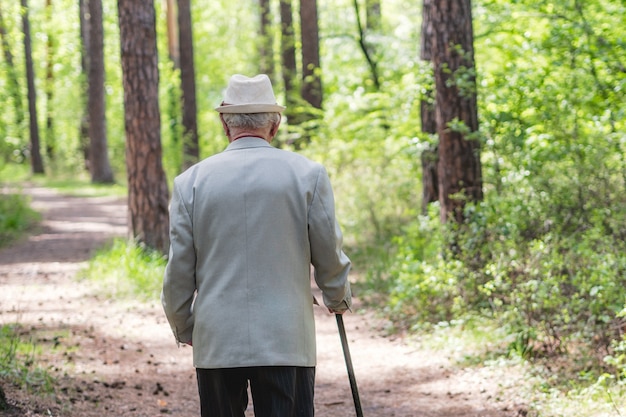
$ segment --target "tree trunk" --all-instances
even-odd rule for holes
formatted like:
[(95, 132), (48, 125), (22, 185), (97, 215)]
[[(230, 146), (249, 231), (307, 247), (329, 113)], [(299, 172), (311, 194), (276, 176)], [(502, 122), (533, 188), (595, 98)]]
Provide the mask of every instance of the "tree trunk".
[(259, 53), (260, 65), (259, 63), (260, 72), (267, 75), (273, 82), (275, 69), (274, 67), (273, 48), (273, 40), (271, 26), (271, 17), (270, 0), (259, 0), (260, 12), (259, 41)]
[(130, 231), (135, 239), (166, 254), (169, 246), (169, 223), (168, 210), (169, 194), (165, 173), (162, 166), (162, 153), (160, 133), (160, 122), (158, 84), (159, 80), (154, 5), (153, 0), (136, 1), (132, 0), (118, 0), (118, 11), (120, 31), (122, 74), (124, 90), (125, 123), (126, 141), (126, 161), (128, 180), (128, 202)]
[(27, 0), (21, 0), (23, 29), (27, 84), (28, 88), (28, 96), (30, 140), (31, 166), (33, 174), (44, 174), (43, 162), (40, 151), (40, 142), (37, 116), (35, 83), (30, 32), (29, 12)]
[(167, 27), (168, 52), (175, 68), (180, 69), (180, 55), (179, 32), (177, 20), (176, 0), (163, 0), (163, 4), (166, 11)]
[(180, 48), (180, 60), (182, 99), (183, 148), (183, 171), (199, 161), (199, 150), (197, 120), (196, 95), (195, 75), (191, 13), (190, 6), (190, 0), (178, 0), (178, 17)]
[(442, 222), (451, 219), (461, 224), (464, 220), (464, 209), (466, 202), (482, 200), (483, 195), (480, 156), (480, 145), (475, 136), (478, 129), (471, 6), (471, 0), (437, 0), (432, 3), (429, 11), (434, 35), (431, 40), (432, 58), (434, 66), (436, 93), (436, 109), (437, 131), (439, 138), (438, 155), (439, 159), (438, 168), (439, 194)]
[[(422, 198), (422, 213), (425, 214), (429, 203), (439, 201), (437, 168), (438, 162), (438, 149), (437, 145), (431, 145), (429, 148), (424, 150), (421, 156), (423, 197)], [(432, 54), (430, 43), (433, 36), (432, 22), (430, 20), (430, 8), (434, 0), (423, 0), (420, 54), (420, 59), (430, 63), (432, 59)], [(421, 99), (420, 106), (421, 132), (431, 135), (436, 134), (437, 130), (435, 106), (432, 89), (426, 93), (426, 98)]]
[[(184, 166), (182, 160), (184, 152), (181, 147), (181, 131), (180, 127), (182, 107), (181, 102), (181, 86), (174, 83), (167, 83), (167, 93), (165, 106), (166, 110), (166, 120), (162, 123), (169, 128), (169, 133), (171, 140), (171, 148), (177, 155), (176, 162), (180, 167)], [(162, 0), (162, 4), (166, 14), (168, 54), (175, 70), (180, 70), (180, 48), (177, 4), (177, 0)]]
[(89, 130), (89, 124), (88, 91), (89, 58), (90, 54), (89, 48), (90, 42), (90, 28), (88, 16), (88, 0), (78, 0), (79, 4), (79, 19), (80, 29), (81, 51), (81, 72), (83, 76), (81, 86), (81, 102), (83, 106), (79, 129), (80, 145), (84, 160), (84, 168), (90, 172), (90, 156), (89, 151), (90, 147)]
[(7, 87), (8, 93), (12, 100), (15, 114), (15, 136), (22, 138), (23, 136), (23, 125), (25, 117), (23, 106), (22, 96), (16, 68), (14, 63), (12, 51), (3, 16), (1, 6), (0, 4), (0, 39), (3, 51), (3, 55), (5, 60), (5, 66), (7, 74)]
[[(50, 30), (47, 35), (46, 56), (46, 83), (45, 87), (46, 97), (46, 125), (45, 134), (46, 154), (50, 160), (54, 160), (56, 151), (56, 143), (54, 131), (53, 103), (54, 83), (54, 73), (53, 69), (54, 65), (54, 37)], [(52, 26), (52, 15), (53, 13), (52, 0), (46, 0), (46, 18), (50, 29)]]
[(322, 109), (322, 99), (323, 99), (320, 67), (319, 44), (319, 35), (317, 5), (317, 0), (300, 0), (301, 33), (302, 47), (302, 79), (301, 92), (302, 98), (312, 106), (318, 109)]
[(292, 4), (291, 0), (280, 0), (281, 34), (281, 54), (283, 67), (282, 71), (285, 94), (285, 99), (287, 108), (285, 112), (288, 118), (293, 114), (297, 101), (297, 95), (295, 79), (297, 74), (297, 70), (295, 48), (295, 39), (293, 23), (293, 19)]
[(113, 183), (114, 179), (108, 156), (105, 104), (105, 96), (104, 85), (105, 81), (103, 24), (102, 15), (102, 0), (89, 0), (90, 28), (90, 45), (89, 50), (90, 54), (88, 100), (88, 107), (90, 115), (89, 133), (90, 137), (90, 170), (92, 183)]

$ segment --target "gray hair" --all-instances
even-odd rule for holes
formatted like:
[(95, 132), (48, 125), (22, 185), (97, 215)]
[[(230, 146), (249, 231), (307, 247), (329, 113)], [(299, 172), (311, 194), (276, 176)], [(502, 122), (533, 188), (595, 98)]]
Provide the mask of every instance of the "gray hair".
[(222, 113), (223, 120), (227, 127), (231, 128), (259, 129), (272, 126), (275, 124), (280, 122), (281, 118), (280, 113)]

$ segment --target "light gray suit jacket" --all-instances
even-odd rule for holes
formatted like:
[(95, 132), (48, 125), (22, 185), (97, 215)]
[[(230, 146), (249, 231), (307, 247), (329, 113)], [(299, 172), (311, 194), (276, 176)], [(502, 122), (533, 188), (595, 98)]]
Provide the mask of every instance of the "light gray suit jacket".
[(295, 153), (277, 149), (262, 139), (249, 137), (235, 140), (224, 151), (193, 166), (175, 179), (170, 211), (170, 248), (161, 297), (165, 313), (178, 342), (193, 342), (194, 367), (213, 368), (254, 366), (314, 366), (316, 362), (315, 329), (311, 292), (310, 265), (314, 265), (316, 285), (322, 290), (325, 306), (339, 310), (348, 309), (352, 303), (348, 276), (350, 261), (342, 250), (342, 235), (335, 218), (334, 199), (328, 175), (323, 166)]

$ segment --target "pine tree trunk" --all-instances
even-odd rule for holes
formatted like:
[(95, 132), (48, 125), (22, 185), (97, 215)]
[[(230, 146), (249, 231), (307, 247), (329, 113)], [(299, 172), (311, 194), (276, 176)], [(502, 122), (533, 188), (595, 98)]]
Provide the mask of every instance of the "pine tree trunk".
[[(472, 20), (470, 0), (437, 0), (432, 3), (429, 13), (434, 35), (431, 40), (432, 56), (435, 76), (437, 133), (439, 137), (438, 158), (439, 199), (441, 207), (441, 221), (451, 219), (459, 223), (464, 222), (464, 209), (466, 202), (482, 200), (483, 195), (480, 156), (480, 144), (474, 135), (478, 130), (478, 124), (474, 64)], [(463, 85), (456, 83), (459, 78), (463, 78)]]
[[(421, 155), (422, 175), (422, 185), (423, 189), (422, 198), (422, 213), (425, 214), (429, 203), (438, 201), (439, 196), (438, 189), (438, 178), (437, 174), (438, 156), (438, 149), (436, 145), (431, 145), (429, 148), (424, 150)], [(432, 22), (430, 20), (430, 8), (434, 0), (423, 0), (420, 54), (421, 60), (431, 63), (432, 55), (430, 44), (433, 34)], [(437, 130), (435, 107), (432, 91), (428, 91), (425, 98), (421, 99), (420, 106), (421, 132), (431, 135), (436, 134)]]
[[(54, 83), (54, 73), (53, 69), (54, 65), (54, 38), (53, 34), (49, 32), (47, 36), (46, 55), (46, 83), (45, 87), (46, 97), (46, 125), (45, 134), (46, 154), (50, 160), (54, 160), (56, 151), (56, 143), (54, 129), (53, 105)], [(52, 27), (52, 12), (53, 14), (52, 0), (46, 0), (46, 17), (48, 22), (48, 26)]]
[(44, 174), (44, 168), (40, 150), (40, 141), (37, 115), (35, 82), (34, 77), (34, 71), (30, 31), (29, 12), (27, 0), (21, 0), (23, 29), (27, 84), (28, 88), (28, 96), (29, 118), (31, 166), (33, 174)]
[(292, 113), (297, 102), (296, 80), (297, 70), (295, 47), (295, 39), (293, 23), (293, 17), (292, 4), (291, 0), (280, 0), (281, 32), (281, 53), (283, 69), (283, 80), (287, 105), (286, 113), (288, 118)]
[(273, 43), (271, 25), (271, 17), (270, 0), (259, 0), (260, 17), (259, 36), (259, 55), (260, 65), (259, 63), (260, 72), (267, 75), (274, 83), (274, 72)]
[(165, 173), (162, 166), (162, 152), (160, 132), (159, 93), (158, 88), (159, 80), (154, 5), (153, 0), (136, 1), (132, 0), (118, 0), (122, 70), (124, 91), (125, 129), (127, 142), (126, 161), (128, 180), (128, 202), (130, 231), (135, 239), (166, 254), (169, 246), (169, 219), (168, 212), (169, 194)]
[(168, 52), (170, 58), (174, 64), (174, 68), (180, 68), (180, 55), (179, 34), (176, 5), (176, 0), (163, 0), (163, 4), (166, 11), (167, 27)]
[(178, 0), (178, 18), (180, 49), (180, 60), (182, 99), (183, 148), (183, 171), (199, 161), (199, 150), (197, 120), (195, 70), (194, 61), (192, 27), (190, 4), (190, 0)]
[(104, 56), (104, 46), (102, 0), (89, 0), (90, 28), (90, 45), (89, 49), (90, 55), (88, 97), (90, 149), (90, 170), (92, 183), (114, 183), (114, 178), (109, 161), (107, 139), (105, 93), (104, 89), (105, 79)]
[[(181, 87), (172, 82), (167, 85), (167, 93), (165, 107), (166, 120), (162, 124), (168, 126), (171, 147), (177, 154), (176, 162), (182, 168), (183, 164), (182, 160), (184, 152), (181, 149), (181, 124), (180, 122), (182, 109), (181, 100)], [(166, 18), (167, 34), (168, 54), (174, 69), (180, 70), (180, 50), (179, 31), (177, 5), (177, 0), (162, 0), (162, 6), (165, 10)]]
[(300, 0), (301, 33), (302, 47), (302, 79), (301, 92), (302, 98), (315, 108), (321, 109), (323, 96), (320, 68), (319, 43), (319, 35), (317, 5), (317, 0)]
[(84, 168), (90, 172), (90, 162), (89, 115), (88, 102), (87, 98), (88, 94), (88, 85), (89, 63), (90, 28), (88, 16), (88, 0), (78, 0), (79, 4), (79, 19), (80, 29), (81, 51), (81, 71), (83, 76), (81, 86), (81, 102), (83, 106), (79, 129), (80, 145), (84, 160)]

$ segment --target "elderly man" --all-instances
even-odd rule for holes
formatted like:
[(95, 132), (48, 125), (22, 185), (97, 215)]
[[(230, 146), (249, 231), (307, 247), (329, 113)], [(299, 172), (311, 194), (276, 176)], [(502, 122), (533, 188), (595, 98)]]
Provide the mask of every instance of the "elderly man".
[(334, 199), (328, 175), (323, 166), (295, 153), (274, 148), (269, 144), (277, 132), (284, 107), (277, 104), (269, 78), (265, 74), (250, 78), (235, 74), (229, 81), (222, 104), (217, 107), (229, 145), (225, 150), (196, 164), (175, 179), (170, 210), (170, 251), (163, 284), (162, 303), (177, 342), (192, 345), (202, 417), (243, 417), (248, 402), (247, 387), (249, 382), (256, 417), (306, 417), (315, 415), (313, 401), (316, 358), (315, 327), (311, 292), (310, 265), (314, 265), (314, 278), (323, 295), (323, 301), (330, 312), (341, 314), (351, 307), (351, 295), (348, 277), (351, 262), (342, 250), (342, 234), (335, 218)]

